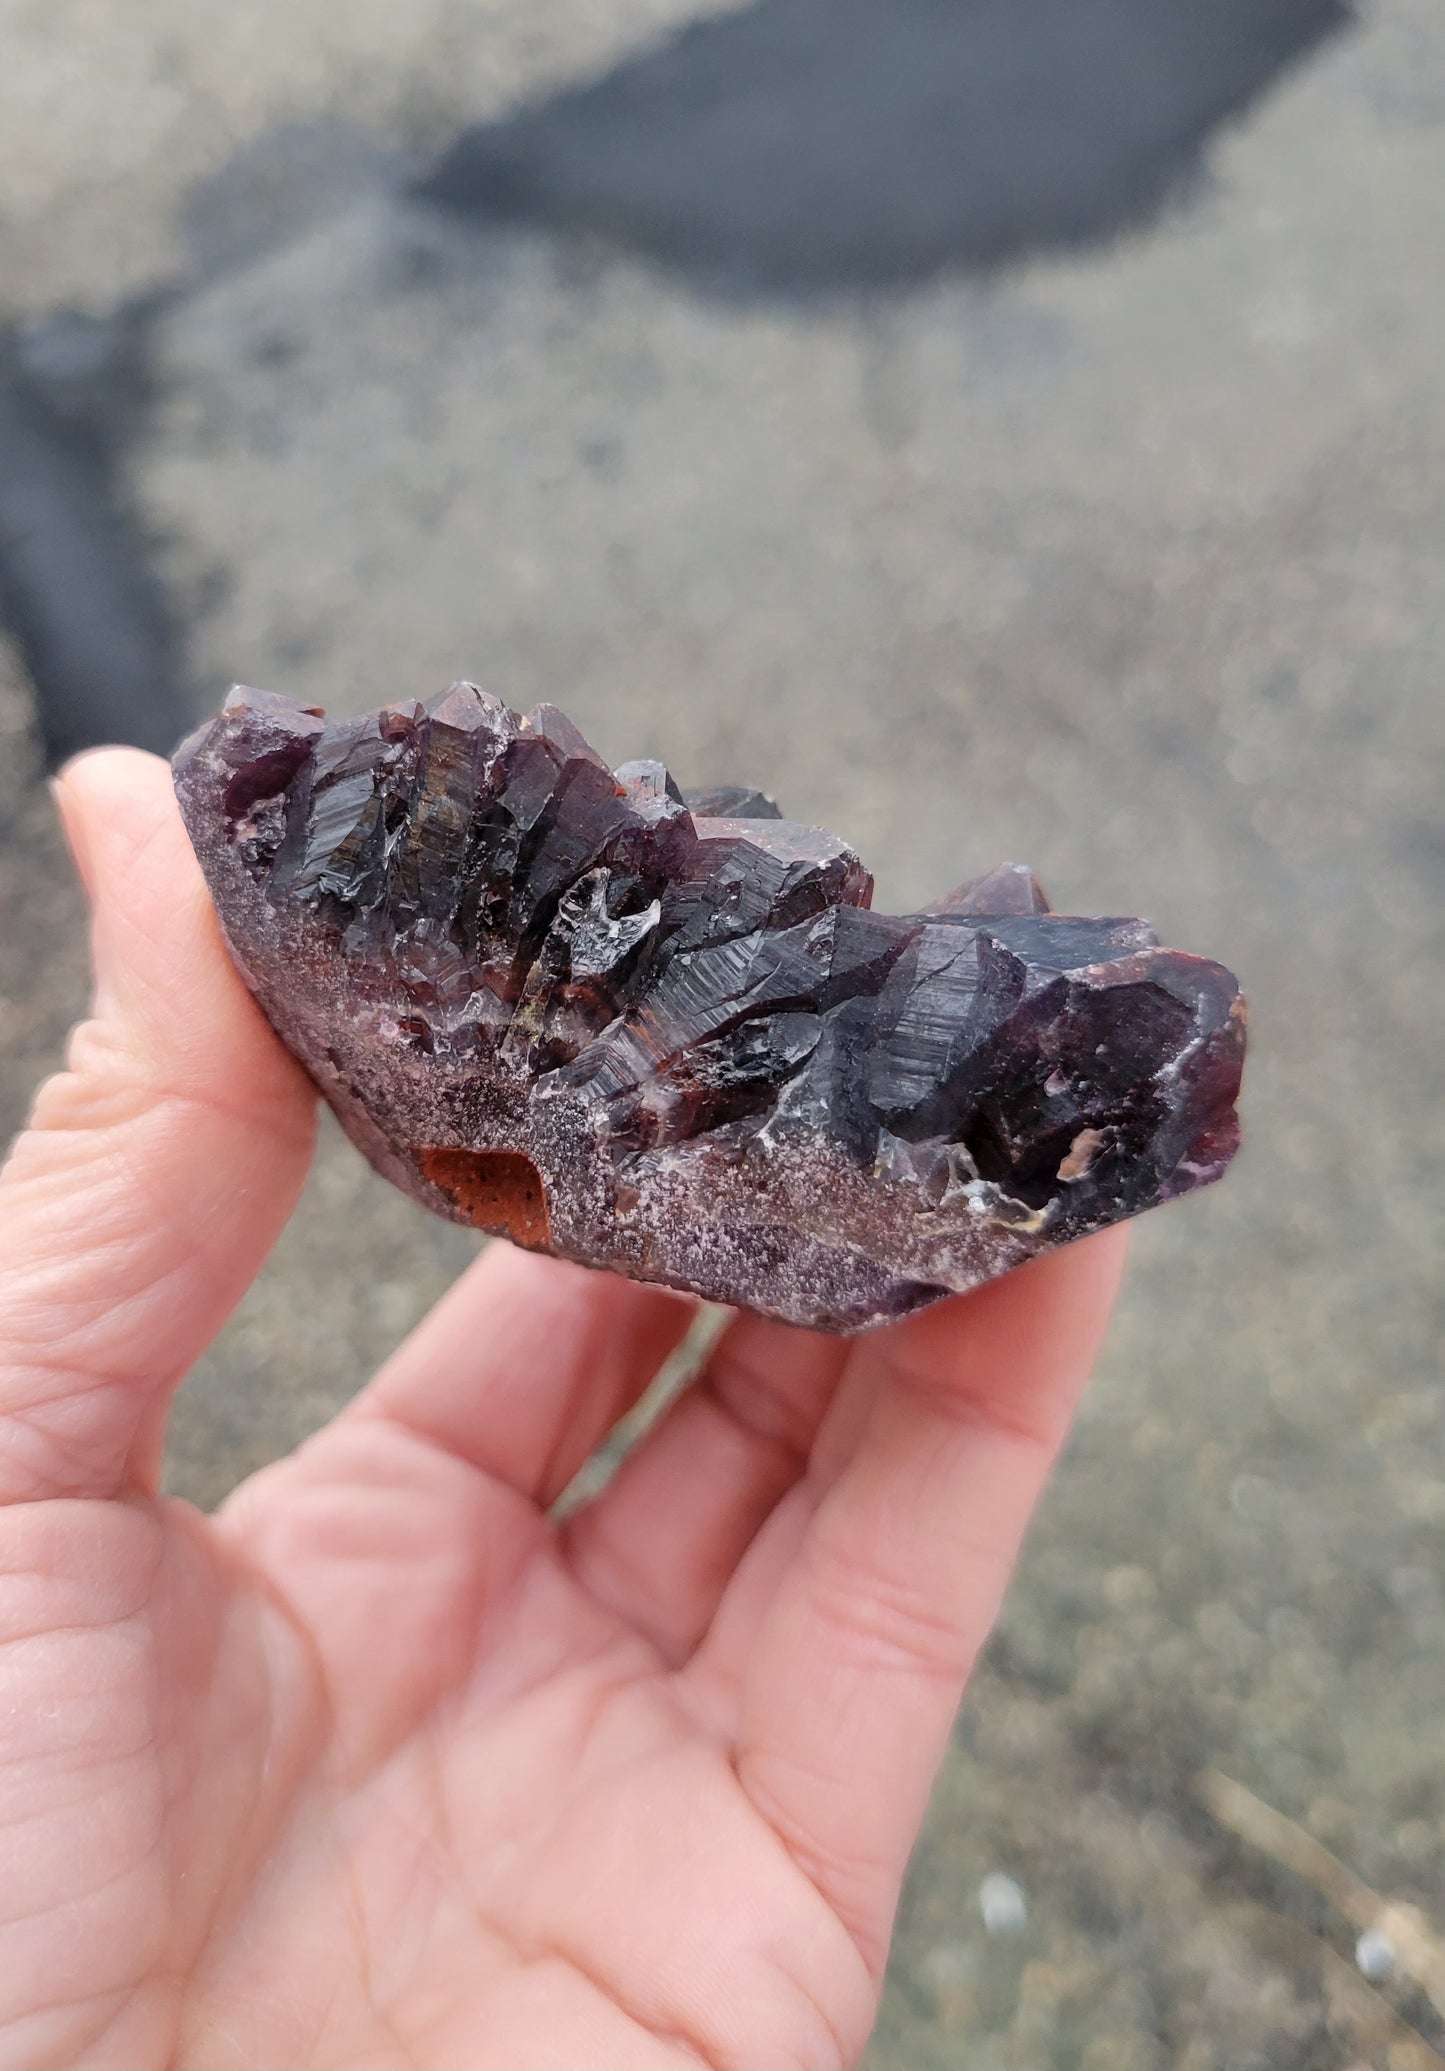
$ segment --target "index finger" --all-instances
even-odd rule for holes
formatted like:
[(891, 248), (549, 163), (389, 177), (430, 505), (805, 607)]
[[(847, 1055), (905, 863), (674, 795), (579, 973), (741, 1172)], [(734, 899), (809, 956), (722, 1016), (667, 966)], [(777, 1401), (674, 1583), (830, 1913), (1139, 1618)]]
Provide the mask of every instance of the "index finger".
[(875, 1971), (883, 1968), (898, 1890), (968, 1674), (994, 1622), (1027, 1525), (1093, 1363), (1117, 1289), (1127, 1240), (1116, 1228), (861, 1342), (819, 1436), (809, 1473), (781, 1503), (742, 1564), (690, 1672), (703, 1686), (731, 1688), (738, 1776), (756, 1805), (847, 1924)]

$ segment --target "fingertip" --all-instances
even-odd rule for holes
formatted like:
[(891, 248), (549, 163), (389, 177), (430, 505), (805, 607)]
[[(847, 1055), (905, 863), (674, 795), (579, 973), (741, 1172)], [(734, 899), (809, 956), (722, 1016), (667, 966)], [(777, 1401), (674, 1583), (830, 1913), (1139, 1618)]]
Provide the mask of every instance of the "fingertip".
[[(1098, 1319), (1100, 1330), (1111, 1312), (1124, 1274), (1131, 1234), (1129, 1224), (1121, 1223), (1074, 1241), (1024, 1268), (1024, 1288), (1032, 1286), (1034, 1301), (1045, 1300), (1056, 1311), (1083, 1313)], [(1046, 1292), (1040, 1296), (1040, 1281)]]
[(984, 1318), (1012, 1316), (1051, 1326), (1058, 1316), (1081, 1309), (1107, 1314), (1118, 1291), (1128, 1247), (1128, 1226), (1118, 1225), (1070, 1243), (1027, 1262), (967, 1293), (930, 1307), (896, 1325), (896, 1333), (941, 1346), (966, 1327), (978, 1324)]
[(90, 858), (83, 805), (74, 791), (66, 786), (63, 771), (50, 779), (49, 789), (67, 848), (88, 901), (94, 900), (94, 873)]
[(52, 781), (55, 788), (75, 799), (86, 810), (103, 810), (116, 801), (168, 795), (170, 790), (169, 765), (161, 757), (144, 750), (123, 746), (103, 746), (84, 749), (64, 762)]
[(168, 765), (159, 757), (138, 749), (110, 747), (86, 750), (66, 763), (51, 784), (66, 835), (92, 898), (102, 889), (102, 879), (127, 872), (159, 836), (173, 853), (178, 836), (187, 859), (190, 855), (173, 793)]
[[(1096, 1359), (1116, 1297), (1128, 1244), (1127, 1229), (1118, 1225), (1030, 1261), (971, 1292), (937, 1304), (864, 1341), (862, 1364), (879, 1380), (905, 1383), (912, 1389), (991, 1405), (990, 1413), (1055, 1440), (1076, 1403)], [(833, 1433), (840, 1457), (845, 1457), (859, 1433)]]
[(120, 770), (127, 766), (144, 766), (159, 772), (167, 772), (170, 767), (163, 757), (142, 749), (123, 744), (98, 744), (79, 750), (62, 764), (56, 778), (57, 782), (79, 784), (102, 778), (104, 772)]
[(57, 808), (91, 903), (97, 1015), (143, 1068), (140, 1076), (175, 1090), (250, 1104), (309, 1138), (315, 1093), (265, 1022), (232, 960), (176, 801), (168, 763), (138, 748), (105, 748), (86, 750), (66, 763), (53, 782)]
[(1130, 1239), (1130, 1225), (1121, 1223), (1067, 1243), (1053, 1251), (1026, 1264), (1018, 1273), (994, 1284), (1000, 1292), (1012, 1285), (1031, 1291), (1032, 1302), (1046, 1301), (1052, 1306), (1088, 1300), (1093, 1305), (1112, 1302), (1122, 1277)]

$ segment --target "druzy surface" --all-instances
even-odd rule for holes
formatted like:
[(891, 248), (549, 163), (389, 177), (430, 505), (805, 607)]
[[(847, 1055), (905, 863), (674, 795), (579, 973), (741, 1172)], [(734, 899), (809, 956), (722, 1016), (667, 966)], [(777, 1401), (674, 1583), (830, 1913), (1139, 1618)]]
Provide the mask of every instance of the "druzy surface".
[(527, 1245), (825, 1330), (859, 1330), (985, 1280), (1031, 1256), (1217, 1179), (1234, 1153), (1245, 1014), (1234, 978), (1217, 963), (1162, 948), (1145, 922), (1054, 915), (1028, 870), (1007, 864), (908, 917), (871, 912), (871, 876), (834, 834), (783, 819), (767, 794), (737, 785), (683, 793), (657, 762), (608, 767), (555, 707), (520, 717), (493, 696), (463, 683), (428, 705), (406, 702), (348, 721), (242, 688), (175, 755), (175, 790), (236, 962), (267, 1015), (374, 1165), (431, 1209)]

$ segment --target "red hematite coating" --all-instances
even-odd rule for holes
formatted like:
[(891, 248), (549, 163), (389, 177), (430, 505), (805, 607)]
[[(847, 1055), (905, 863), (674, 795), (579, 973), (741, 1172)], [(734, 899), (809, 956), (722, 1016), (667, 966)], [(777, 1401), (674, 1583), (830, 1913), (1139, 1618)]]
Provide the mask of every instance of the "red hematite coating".
[(1235, 1149), (1245, 1010), (1233, 977), (1218, 964), (1162, 948), (1142, 921), (1055, 916), (1026, 868), (1007, 864), (906, 918), (871, 912), (872, 880), (851, 848), (828, 832), (784, 820), (766, 795), (740, 786), (683, 793), (656, 762), (610, 769), (554, 707), (522, 717), (465, 683), (426, 707), (413, 702), (330, 725), (319, 710), (243, 689), (175, 755), (176, 792), (237, 964), (274, 1026), (375, 1166), (429, 1208), (530, 1246), (821, 1329), (852, 1331), (898, 1315), (1221, 1176)]

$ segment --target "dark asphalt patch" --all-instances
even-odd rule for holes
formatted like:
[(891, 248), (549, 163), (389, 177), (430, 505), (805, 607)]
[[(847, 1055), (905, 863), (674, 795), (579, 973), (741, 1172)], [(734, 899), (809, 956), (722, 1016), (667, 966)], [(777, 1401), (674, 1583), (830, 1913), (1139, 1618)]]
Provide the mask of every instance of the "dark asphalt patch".
[(742, 12), (704, 20), (583, 87), (461, 136), (419, 189), (452, 209), (601, 234), (680, 268), (766, 289), (902, 284), (950, 267), (995, 267), (1026, 252), (1099, 240), (1147, 217), (1192, 177), (1211, 132), (1245, 108), (1285, 67), (1350, 18), (1349, 0), (762, 0)]
[(198, 716), (198, 692), (184, 674), (182, 627), (152, 568), (150, 544), (127, 506), (121, 482), (124, 453), (143, 432), (149, 397), (147, 333), (161, 307), (291, 239), (365, 192), (401, 184), (409, 168), (342, 123), (292, 121), (243, 148), (216, 174), (198, 182), (184, 217), (189, 260), (182, 279), (103, 318), (67, 311), (0, 336), (0, 620), (21, 651), (37, 699), (39, 727), (49, 767), (87, 746), (117, 741), (167, 754)]
[[(763, 0), (742, 12), (702, 21), (588, 85), (461, 136), (426, 177), (336, 122), (282, 124), (197, 188), (187, 222), (192, 258), (169, 300), (276, 245), (365, 192), (416, 179), (412, 194), (457, 212), (602, 235), (680, 268), (700, 285), (779, 291), (902, 286), (947, 267), (993, 268), (1028, 251), (1104, 239), (1147, 216), (1195, 175), (1210, 133), (1249, 104), (1287, 65), (1349, 19), (1349, 0)], [(193, 720), (195, 692), (184, 678), (181, 635), (122, 491), (122, 457), (145, 423), (145, 333), (160, 296), (100, 319), (62, 313), (22, 333), (0, 334), (0, 620), (16, 639), (36, 690), (47, 759), (117, 738), (165, 752)]]
[(118, 456), (143, 403), (142, 342), (147, 312), (135, 309), (107, 321), (69, 313), (0, 340), (0, 620), (16, 641), (37, 696), (39, 725), (49, 767), (87, 746), (115, 739), (167, 753), (189, 723), (192, 709), (180, 672), (177, 638), (160, 585), (149, 567), (147, 542), (125, 506), (118, 479)]

